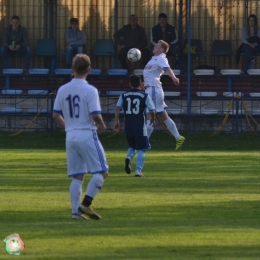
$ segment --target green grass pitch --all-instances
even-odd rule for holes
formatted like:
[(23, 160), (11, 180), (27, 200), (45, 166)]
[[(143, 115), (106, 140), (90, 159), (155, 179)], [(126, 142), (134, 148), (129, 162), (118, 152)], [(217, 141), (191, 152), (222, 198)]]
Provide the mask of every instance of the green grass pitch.
[[(123, 133), (113, 136), (109, 134), (99, 135), (105, 149), (110, 169), (110, 174), (101, 191), (94, 200), (93, 207), (102, 216), (102, 220), (76, 221), (71, 219), (71, 208), (68, 189), (70, 181), (66, 174), (66, 156), (64, 148), (64, 133), (55, 132), (52, 138), (48, 133), (39, 133), (24, 133), (11, 137), (9, 133), (0, 133), (0, 200), (0, 237), (2, 241), (7, 235), (18, 233), (25, 242), (25, 249), (18, 258), (25, 260), (45, 259), (50, 260), (82, 259), (105, 260), (163, 260), (182, 259), (193, 260), (202, 259), (231, 260), (260, 259), (260, 204), (259, 173), (260, 165), (259, 136), (252, 134), (242, 134), (237, 137), (223, 134), (211, 138), (206, 134), (186, 134), (186, 142), (181, 151), (175, 153), (173, 138), (164, 133), (154, 133), (151, 138), (152, 150), (146, 153), (146, 160), (143, 172), (146, 178), (135, 178), (133, 174), (127, 175), (124, 171), (124, 162), (127, 146)], [(0, 248), (0, 259), (10, 259), (14, 257), (6, 254), (4, 242)], [(83, 188), (84, 194), (89, 176), (86, 176)], [(135, 160), (131, 166), (135, 167)]]

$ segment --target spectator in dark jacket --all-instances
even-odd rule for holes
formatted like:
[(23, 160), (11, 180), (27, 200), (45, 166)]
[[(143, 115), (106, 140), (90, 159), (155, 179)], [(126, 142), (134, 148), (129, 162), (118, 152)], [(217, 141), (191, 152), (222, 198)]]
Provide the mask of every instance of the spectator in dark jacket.
[(86, 42), (86, 37), (85, 32), (79, 29), (79, 20), (76, 18), (71, 18), (70, 21), (70, 27), (68, 27), (66, 34), (66, 60), (66, 66), (70, 68), (71, 68), (72, 63), (72, 59), (74, 55), (83, 53), (84, 46)]
[(4, 65), (4, 68), (10, 68), (10, 64), (8, 55), (17, 54), (21, 54), (25, 56), (24, 61), (24, 72), (28, 72), (30, 66), (31, 50), (30, 51), (28, 36), (26, 28), (20, 25), (20, 18), (17, 16), (13, 16), (11, 19), (11, 25), (7, 27), (4, 31), (3, 40), (3, 45), (1, 48), (1, 57), (3, 61)]
[(120, 46), (120, 49), (118, 53), (118, 58), (124, 69), (129, 69), (126, 59), (127, 55), (127, 52), (132, 48), (137, 48), (141, 51), (142, 55), (143, 67), (145, 67), (147, 63), (150, 59), (150, 52), (148, 48), (146, 48), (148, 41), (146, 36), (145, 29), (138, 24), (138, 18), (136, 15), (132, 14), (129, 18), (129, 24), (124, 26), (114, 34), (114, 38), (116, 43)]
[(152, 43), (152, 48), (157, 44), (159, 40), (162, 40), (168, 43), (170, 47), (169, 52), (168, 50), (167, 56), (172, 56), (172, 67), (174, 68), (178, 68), (179, 53), (178, 40), (178, 36), (176, 28), (168, 23), (168, 19), (166, 14), (164, 13), (160, 13), (158, 17), (158, 24), (152, 27), (150, 39), (151, 45)]
[(255, 63), (255, 58), (256, 54), (260, 51), (259, 44), (260, 32), (260, 28), (258, 28), (257, 19), (256, 15), (252, 14), (247, 18), (247, 25), (246, 27), (242, 29), (242, 38), (243, 48), (245, 55), (245, 72), (247, 72), (247, 70), (251, 69), (251, 65)]

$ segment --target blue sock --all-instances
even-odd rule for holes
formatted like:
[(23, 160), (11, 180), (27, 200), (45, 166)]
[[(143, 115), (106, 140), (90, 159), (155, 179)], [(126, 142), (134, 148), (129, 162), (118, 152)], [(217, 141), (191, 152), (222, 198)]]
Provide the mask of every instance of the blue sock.
[(139, 150), (138, 153), (136, 160), (136, 170), (140, 171), (141, 173), (144, 164), (145, 156), (145, 151), (143, 150)]
[(128, 157), (131, 161), (134, 156), (136, 151), (134, 148), (129, 147), (127, 154), (127, 159)]

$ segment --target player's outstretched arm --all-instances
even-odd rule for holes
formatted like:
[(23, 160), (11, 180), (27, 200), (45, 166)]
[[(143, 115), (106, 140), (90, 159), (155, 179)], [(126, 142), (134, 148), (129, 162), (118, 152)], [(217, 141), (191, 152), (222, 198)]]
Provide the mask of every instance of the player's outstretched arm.
[(106, 129), (106, 127), (101, 114), (92, 114), (91, 116), (93, 121), (95, 122), (97, 128), (97, 132), (100, 133), (104, 132)]
[(166, 68), (165, 71), (167, 74), (168, 75), (171, 77), (174, 83), (174, 84), (178, 86), (179, 84), (179, 79), (178, 79), (170, 68)]
[(151, 119), (150, 120), (151, 123), (149, 124), (152, 125), (154, 128), (155, 126), (155, 120), (156, 116), (155, 111), (151, 111), (150, 114)]

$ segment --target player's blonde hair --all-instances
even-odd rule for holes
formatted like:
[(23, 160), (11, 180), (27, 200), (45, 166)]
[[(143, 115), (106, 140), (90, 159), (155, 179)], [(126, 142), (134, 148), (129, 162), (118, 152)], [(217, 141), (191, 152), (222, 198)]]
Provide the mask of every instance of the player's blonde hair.
[(169, 49), (169, 44), (166, 42), (162, 40), (159, 40), (158, 43), (161, 43), (161, 47), (164, 49), (164, 53), (167, 53)]
[(72, 63), (72, 67), (75, 73), (79, 75), (83, 75), (87, 74), (89, 69), (91, 65), (91, 61), (89, 56), (85, 54), (77, 54), (73, 59)]

